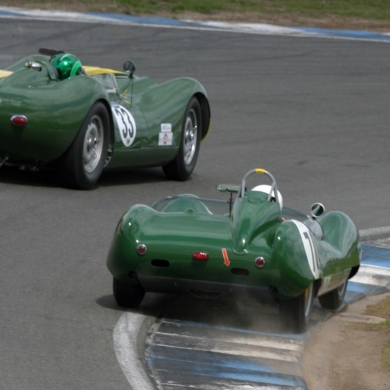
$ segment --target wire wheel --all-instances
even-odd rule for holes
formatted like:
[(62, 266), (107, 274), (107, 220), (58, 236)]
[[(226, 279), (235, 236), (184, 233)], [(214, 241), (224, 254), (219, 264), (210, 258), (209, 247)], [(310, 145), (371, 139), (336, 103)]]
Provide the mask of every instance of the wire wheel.
[(198, 122), (197, 115), (193, 107), (189, 112), (186, 121), (184, 131), (184, 141), (183, 139), (184, 145), (183, 144), (184, 152), (184, 163), (187, 165), (191, 164), (195, 154), (197, 148), (198, 126)]
[(200, 143), (202, 131), (202, 124), (201, 107), (199, 101), (196, 97), (192, 97), (187, 106), (183, 121), (179, 149), (175, 159), (170, 162), (163, 167), (164, 172), (168, 179), (183, 181), (188, 179), (191, 175), (197, 162), (200, 147)]
[(95, 186), (103, 170), (107, 156), (109, 140), (109, 133), (110, 125), (108, 112), (104, 104), (100, 102), (96, 102), (87, 114), (81, 127), (73, 143), (65, 154), (58, 160), (58, 170), (61, 182), (67, 187), (86, 190), (91, 189)]
[(98, 115), (94, 115), (91, 119), (89, 124), (88, 124), (84, 140), (83, 155), (83, 165), (86, 172), (91, 173), (95, 170), (101, 158), (103, 150), (104, 140), (104, 129), (102, 119)]

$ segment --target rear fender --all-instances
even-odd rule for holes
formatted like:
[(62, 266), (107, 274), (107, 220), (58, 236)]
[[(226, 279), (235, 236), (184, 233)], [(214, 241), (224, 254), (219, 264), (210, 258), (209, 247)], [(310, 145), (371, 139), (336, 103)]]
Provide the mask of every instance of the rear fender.
[(179, 78), (160, 84), (152, 85), (149, 89), (144, 92), (141, 91), (139, 95), (139, 107), (148, 121), (148, 127), (153, 137), (150, 141), (150, 145), (158, 145), (158, 136), (161, 127), (161, 123), (168, 123), (172, 124), (173, 140), (172, 146), (179, 148), (181, 137), (181, 132), (183, 120), (188, 103), (193, 96), (198, 98), (201, 105), (202, 115), (204, 122), (201, 138), (205, 138), (209, 129), (210, 121), (210, 109), (205, 88), (196, 80), (191, 78)]
[[(2, 98), (2, 110), (0, 114), (0, 120), (2, 124), (2, 133), (0, 137), (0, 149), (9, 155), (9, 160), (23, 160), (52, 161), (60, 157), (70, 146), (78, 133), (87, 113), (96, 101), (100, 100), (108, 102), (108, 96), (105, 90), (94, 80), (87, 76), (78, 76), (63, 81), (53, 80), (38, 71), (26, 68), (6, 78), (0, 86), (0, 90)], [(28, 124), (22, 129), (13, 127), (8, 118), (16, 113), (27, 116)], [(28, 84), (21, 80), (30, 80)]]

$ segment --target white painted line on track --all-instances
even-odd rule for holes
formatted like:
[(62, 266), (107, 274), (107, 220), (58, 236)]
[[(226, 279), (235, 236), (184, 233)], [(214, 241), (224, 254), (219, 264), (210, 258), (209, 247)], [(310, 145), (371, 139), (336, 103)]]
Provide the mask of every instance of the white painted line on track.
[(114, 330), (113, 338), (114, 340), (114, 347), (117, 359), (129, 383), (134, 390), (153, 390), (154, 388), (150, 382), (144, 368), (142, 357), (138, 355), (137, 340), (138, 334), (147, 317), (147, 316), (135, 313), (125, 312), (120, 318)]

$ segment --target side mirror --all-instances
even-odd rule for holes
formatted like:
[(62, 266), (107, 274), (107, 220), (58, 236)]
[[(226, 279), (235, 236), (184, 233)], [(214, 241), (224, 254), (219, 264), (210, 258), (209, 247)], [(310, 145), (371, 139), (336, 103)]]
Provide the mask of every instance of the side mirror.
[(134, 73), (136, 69), (134, 62), (130, 61), (126, 61), (123, 66), (124, 71), (129, 73), (129, 78), (132, 78)]
[(311, 205), (310, 212), (311, 210), (311, 215), (314, 219), (319, 217), (325, 213), (325, 208), (323, 204), (319, 203), (315, 203)]

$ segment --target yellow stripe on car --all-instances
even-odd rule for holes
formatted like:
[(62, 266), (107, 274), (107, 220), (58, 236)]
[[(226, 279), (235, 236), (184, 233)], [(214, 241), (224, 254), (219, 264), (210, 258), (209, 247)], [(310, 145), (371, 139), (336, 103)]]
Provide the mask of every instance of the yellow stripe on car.
[(86, 74), (90, 76), (106, 74), (115, 74), (126, 75), (126, 73), (119, 71), (107, 68), (103, 68), (91, 66), (83, 66), (83, 68)]
[(4, 78), (7, 77), (13, 73), (14, 72), (4, 70), (0, 70), (0, 78)]

